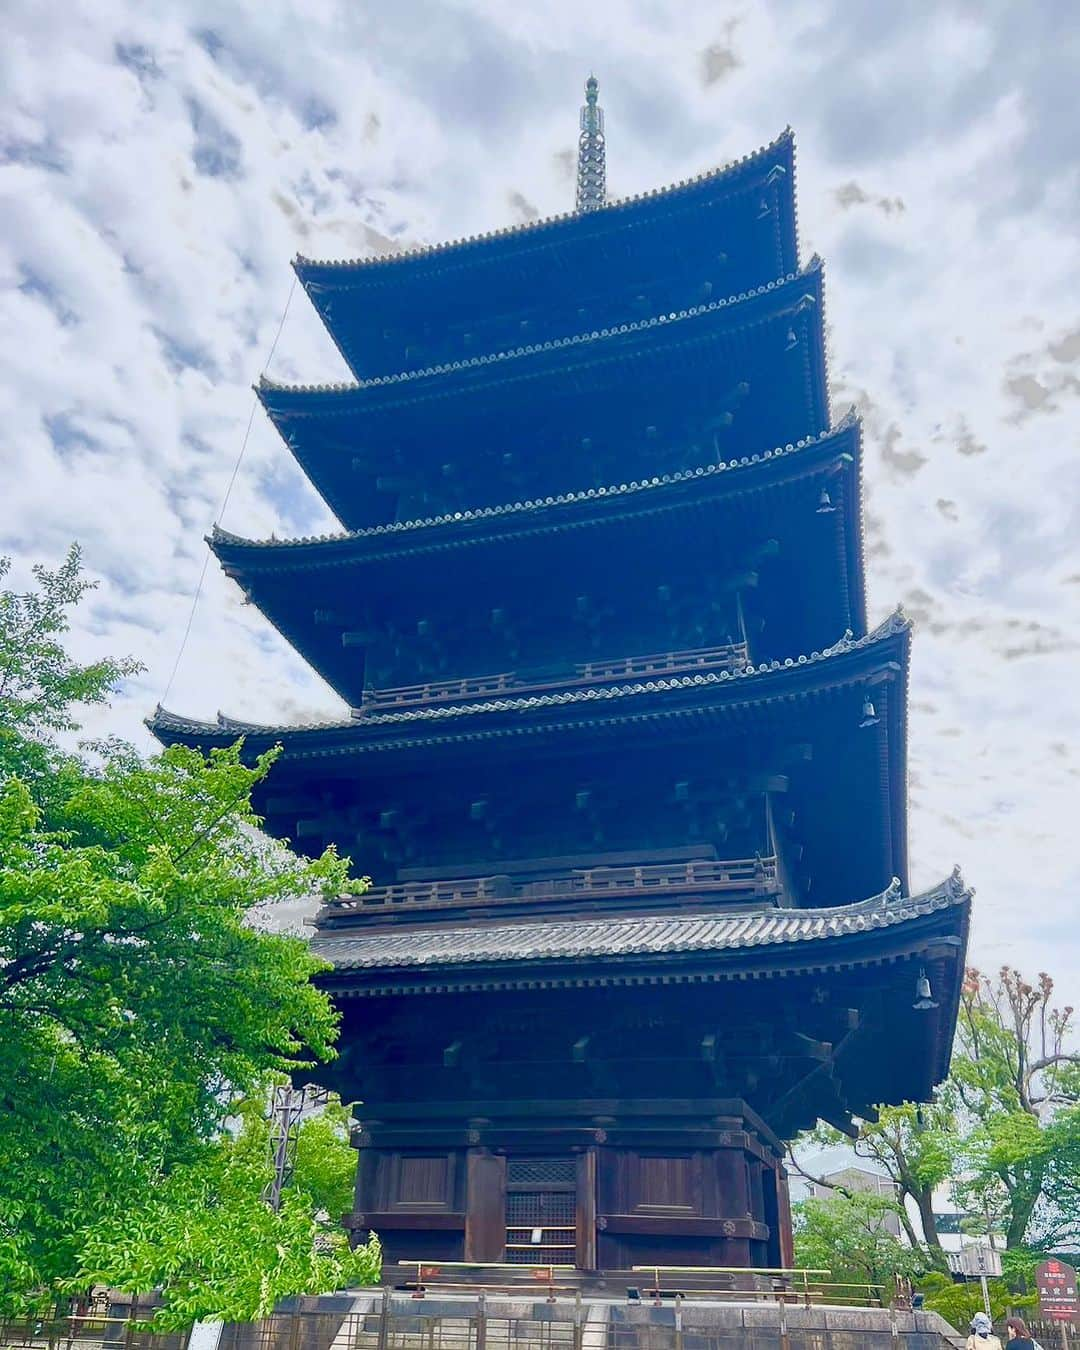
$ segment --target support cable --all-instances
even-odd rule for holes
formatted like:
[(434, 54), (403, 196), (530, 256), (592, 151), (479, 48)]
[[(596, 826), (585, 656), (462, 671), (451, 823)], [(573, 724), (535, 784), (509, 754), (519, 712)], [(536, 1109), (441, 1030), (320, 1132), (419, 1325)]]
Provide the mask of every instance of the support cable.
[[(184, 630), (168, 681), (159, 701), (159, 708), (166, 703), (180, 666), (192, 628), (208, 569), (211, 553), (207, 548), (198, 581), (194, 591)], [(253, 425), (258, 400), (257, 393), (253, 392), (249, 414), (238, 454), (234, 463), (215, 522), (221, 524), (244, 457)], [(285, 324), (295, 290), (297, 279), (294, 274), (286, 302), (267, 356), (262, 368), (263, 375), (268, 371)]]

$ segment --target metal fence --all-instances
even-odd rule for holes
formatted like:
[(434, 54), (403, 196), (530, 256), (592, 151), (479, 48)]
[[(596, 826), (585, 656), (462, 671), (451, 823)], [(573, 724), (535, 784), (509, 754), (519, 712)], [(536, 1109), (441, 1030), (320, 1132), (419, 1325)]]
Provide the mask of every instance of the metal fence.
[(333, 1314), (283, 1310), (256, 1326), (228, 1328), (217, 1350), (949, 1350), (934, 1315), (875, 1308), (806, 1307), (775, 1302), (755, 1304), (674, 1299), (659, 1301), (549, 1294), (542, 1290), (477, 1295), (433, 1290), (413, 1296), (387, 1290), (376, 1295), (358, 1296)]
[(115, 1317), (107, 1306), (80, 1312), (57, 1308), (37, 1316), (6, 1319), (0, 1317), (0, 1350), (82, 1350), (186, 1350), (188, 1333), (156, 1333), (146, 1330), (146, 1321), (126, 1315)]
[[(213, 1350), (950, 1350), (931, 1315), (888, 1309), (794, 1305), (780, 1301), (743, 1303), (678, 1298), (636, 1300), (524, 1289), (500, 1294), (435, 1291), (415, 1295), (386, 1289), (294, 1301), (260, 1322), (222, 1326)], [(188, 1334), (154, 1334), (146, 1325), (147, 1308), (139, 1320), (92, 1313), (60, 1315), (0, 1323), (0, 1350), (188, 1350)], [(1044, 1340), (1045, 1350), (1057, 1350), (1057, 1342)]]

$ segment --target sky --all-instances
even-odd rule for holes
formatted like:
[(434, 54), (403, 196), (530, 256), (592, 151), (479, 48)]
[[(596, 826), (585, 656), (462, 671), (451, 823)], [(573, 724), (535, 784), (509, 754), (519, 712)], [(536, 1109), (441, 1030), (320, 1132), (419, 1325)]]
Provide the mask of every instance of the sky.
[[(1054, 975), (1063, 1000), (1080, 1005), (1080, 699), (1077, 674), (1080, 591), (1080, 164), (1075, 88), (1080, 32), (1063, 0), (910, 0), (899, 6), (872, 0), (545, 0), (396, 0), (69, 2), (62, 17), (34, 0), (6, 0), (0, 60), (0, 450), (4, 463), (0, 544), (21, 583), (35, 560), (55, 564), (76, 539), (98, 587), (76, 619), (77, 655), (135, 654), (147, 667), (90, 726), (152, 746), (141, 721), (162, 697), (184, 714), (289, 723), (344, 709), (211, 562), (175, 679), (171, 678), (216, 519), (241, 535), (286, 537), (336, 528), (251, 396), (260, 372), (298, 383), (347, 378), (341, 360), (291, 277), (291, 257), (348, 258), (457, 237), (570, 209), (582, 80), (595, 71), (607, 120), (609, 194), (631, 194), (715, 167), (796, 128), (801, 257), (824, 256), (833, 415), (855, 404), (865, 421), (865, 541), (872, 623), (901, 602), (916, 623), (910, 704), (910, 820), (913, 888), (934, 884), (958, 862), (977, 891), (971, 957), (988, 970), (1006, 963)], [(223, 516), (222, 506), (251, 418), (251, 431)]]

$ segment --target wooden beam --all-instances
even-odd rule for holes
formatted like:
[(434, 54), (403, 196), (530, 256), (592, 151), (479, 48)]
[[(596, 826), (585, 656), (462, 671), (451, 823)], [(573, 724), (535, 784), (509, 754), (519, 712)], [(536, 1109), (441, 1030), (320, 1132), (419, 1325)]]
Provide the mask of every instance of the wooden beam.
[(386, 1211), (355, 1213), (349, 1216), (349, 1221), (346, 1226), (353, 1229), (402, 1230), (459, 1231), (466, 1227), (466, 1215), (462, 1212), (433, 1211), (426, 1212), (406, 1211)]
[(821, 1112), (821, 1118), (840, 1132), (853, 1140), (858, 1138), (859, 1128), (855, 1125), (850, 1116), (835, 1111)]

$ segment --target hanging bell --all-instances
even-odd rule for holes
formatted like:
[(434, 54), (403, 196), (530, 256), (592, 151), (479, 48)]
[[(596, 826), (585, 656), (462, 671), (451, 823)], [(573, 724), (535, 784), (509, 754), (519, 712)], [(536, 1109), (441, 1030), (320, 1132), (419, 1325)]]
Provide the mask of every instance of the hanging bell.
[(939, 1007), (938, 1003), (933, 999), (931, 986), (924, 968), (920, 973), (916, 983), (916, 999), (913, 1005), (914, 1010), (929, 1010)]
[(819, 503), (816, 509), (816, 513), (821, 514), (827, 514), (834, 513), (837, 509), (833, 503), (830, 494), (827, 489), (823, 488), (819, 498)]
[(864, 698), (862, 709), (862, 719), (860, 723), (860, 728), (864, 728), (876, 725), (880, 722), (880, 718), (877, 716), (874, 704), (868, 696)]
[(785, 351), (793, 350), (798, 344), (798, 336), (793, 328), (789, 328), (787, 334)]
[(771, 213), (771, 209), (768, 200), (762, 197), (759, 204), (757, 219), (763, 219), (768, 217)]

